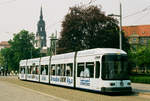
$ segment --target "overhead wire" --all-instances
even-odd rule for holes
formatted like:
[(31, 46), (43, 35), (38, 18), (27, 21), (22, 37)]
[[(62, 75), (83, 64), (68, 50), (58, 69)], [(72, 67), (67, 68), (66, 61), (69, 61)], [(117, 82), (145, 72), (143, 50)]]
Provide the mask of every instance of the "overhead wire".
[(147, 12), (140, 17), (141, 18), (136, 19), (133, 23), (141, 21), (141, 19), (144, 19), (149, 12)]
[(7, 0), (0, 2), (0, 5), (11, 3), (17, 1), (15, 0)]
[(136, 15), (144, 12), (150, 10), (150, 5), (141, 10), (136, 12), (123, 17), (124, 19), (129, 17), (134, 16)]

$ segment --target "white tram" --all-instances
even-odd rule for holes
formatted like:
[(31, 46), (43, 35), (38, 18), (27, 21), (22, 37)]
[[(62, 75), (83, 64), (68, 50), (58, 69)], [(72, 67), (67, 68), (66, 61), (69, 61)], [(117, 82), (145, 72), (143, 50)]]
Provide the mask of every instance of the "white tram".
[(83, 89), (98, 91), (103, 92), (131, 92), (132, 90), (131, 86), (131, 82), (129, 79), (127, 68), (127, 54), (123, 50), (117, 49), (101, 48), (97, 48), (95, 49), (85, 50), (81, 51), (63, 54), (55, 55), (50, 57), (50, 56), (32, 59), (25, 60), (21, 60), (20, 63), (20, 67), (19, 78), (22, 80), (27, 80), (46, 83), (57, 85), (65, 86)]

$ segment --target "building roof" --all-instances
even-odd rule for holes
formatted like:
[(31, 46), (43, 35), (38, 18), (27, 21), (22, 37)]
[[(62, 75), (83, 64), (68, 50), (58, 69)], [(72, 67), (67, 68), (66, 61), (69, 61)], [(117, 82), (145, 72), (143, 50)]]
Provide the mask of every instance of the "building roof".
[(0, 46), (2, 46), (8, 48), (11, 46), (9, 45), (8, 41), (2, 41), (1, 43), (0, 41)]
[(0, 41), (0, 45), (9, 45), (8, 41), (2, 41), (1, 43)]
[(142, 37), (148, 37), (149, 36), (150, 38), (150, 25), (136, 25), (134, 26), (123, 26), (122, 29), (124, 30), (126, 38), (127, 37), (128, 37), (132, 35), (136, 35), (135, 34)]

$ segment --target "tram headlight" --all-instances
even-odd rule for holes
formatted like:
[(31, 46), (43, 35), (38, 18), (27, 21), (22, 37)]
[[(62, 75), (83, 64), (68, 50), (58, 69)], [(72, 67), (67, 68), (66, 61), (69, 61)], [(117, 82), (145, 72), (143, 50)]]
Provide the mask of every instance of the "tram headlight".
[(131, 82), (128, 82), (127, 85), (131, 85)]
[(115, 83), (110, 83), (110, 86), (115, 86)]

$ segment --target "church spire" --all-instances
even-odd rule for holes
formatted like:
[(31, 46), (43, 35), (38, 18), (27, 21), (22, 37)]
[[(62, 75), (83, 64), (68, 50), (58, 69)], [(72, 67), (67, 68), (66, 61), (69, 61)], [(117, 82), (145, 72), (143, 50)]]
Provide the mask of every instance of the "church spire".
[(40, 17), (40, 19), (43, 19), (42, 7), (41, 5)]
[(37, 30), (36, 37), (37, 43), (36, 41), (36, 46), (40, 48), (46, 47), (46, 36), (45, 25), (45, 21), (43, 20), (43, 16), (42, 7), (41, 5), (40, 14), (40, 18), (37, 24)]

